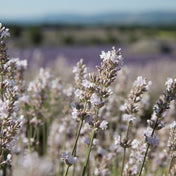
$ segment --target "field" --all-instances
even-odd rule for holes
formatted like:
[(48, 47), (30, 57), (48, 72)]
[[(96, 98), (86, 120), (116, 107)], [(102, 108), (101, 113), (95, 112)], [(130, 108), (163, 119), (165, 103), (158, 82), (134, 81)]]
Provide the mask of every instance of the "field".
[(176, 115), (176, 37), (175, 28), (161, 28), (123, 27), (68, 27), (62, 26), (22, 27), (24, 28), (10, 26), (11, 37), (9, 39), (9, 30), (1, 25), (0, 30), (0, 71), (1, 75), (0, 94), (0, 122), (1, 126), (0, 157), (0, 174), (4, 176), (21, 176), (25, 175), (32, 176), (131, 176), (176, 176), (176, 123), (175, 119)]

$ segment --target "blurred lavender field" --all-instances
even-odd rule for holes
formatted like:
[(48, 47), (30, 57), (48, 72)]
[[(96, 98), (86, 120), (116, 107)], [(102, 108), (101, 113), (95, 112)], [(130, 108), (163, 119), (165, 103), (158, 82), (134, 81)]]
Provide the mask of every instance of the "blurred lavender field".
[(16, 57), (22, 59), (27, 59), (28, 63), (28, 71), (26, 74), (26, 79), (29, 80), (33, 79), (36, 75), (41, 67), (50, 68), (54, 74), (64, 78), (67, 83), (73, 82), (72, 68), (82, 57), (90, 70), (95, 70), (95, 66), (100, 64), (101, 60), (100, 57), (101, 51), (106, 51), (111, 50), (114, 45), (116, 49), (121, 48), (121, 52), (124, 58), (124, 65), (128, 66), (130, 73), (130, 78), (131, 82), (139, 75), (146, 77), (148, 80), (152, 80), (155, 84), (153, 86), (153, 96), (157, 96), (161, 91), (161, 87), (167, 78), (175, 75), (176, 59), (176, 26), (152, 26), (154, 27), (144, 26), (141, 27), (137, 26), (81, 26), (66, 26), (24, 26), (18, 27), (12, 26), (11, 30), (12, 34), (10, 39), (8, 42), (8, 52), (9, 56)]
[[(10, 56), (17, 57), (23, 59), (27, 59), (29, 64), (29, 67), (32, 67), (37, 64), (40, 66), (45, 67), (54, 64), (57, 59), (65, 59), (65, 60), (68, 64), (72, 66), (82, 58), (84, 59), (87, 64), (91, 67), (100, 63), (100, 59), (99, 56), (101, 52), (102, 51), (106, 51), (111, 49), (113, 45), (101, 45), (99, 46), (72, 46), (50, 47), (40, 47), (36, 48), (32, 47), (31, 48), (13, 49), (15, 48), (9, 49), (9, 54)], [(129, 48), (130, 50), (130, 48), (126, 46), (122, 46), (114, 45), (117, 48), (121, 48), (122, 50), (123, 55), (125, 59), (125, 64), (128, 65), (144, 65), (151, 62), (152, 61), (156, 62), (161, 60), (176, 61), (176, 54), (174, 53), (153, 53), (155, 54), (130, 53)]]
[(34, 1), (2, 1), (0, 15), (0, 176), (129, 176), (176, 176), (176, 46), (176, 1), (170, 1), (150, 0), (143, 2), (139, 0), (111, 1), (83, 1), (79, 0), (73, 1)]

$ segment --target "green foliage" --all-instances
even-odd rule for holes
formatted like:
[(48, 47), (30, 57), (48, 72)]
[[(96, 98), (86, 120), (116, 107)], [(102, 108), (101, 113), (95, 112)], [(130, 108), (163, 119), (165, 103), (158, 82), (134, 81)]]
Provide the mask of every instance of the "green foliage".
[(109, 33), (107, 35), (107, 42), (111, 44), (113, 44), (117, 42), (116, 38), (113, 34)]
[(161, 47), (160, 49), (162, 53), (168, 54), (172, 53), (172, 49), (169, 44), (165, 43), (163, 43), (162, 42)]
[(66, 45), (70, 45), (74, 43), (74, 37), (72, 35), (68, 35), (64, 37), (63, 36), (62, 43)]
[(12, 26), (10, 31), (13, 38), (14, 37), (21, 37), (22, 31), (22, 27), (18, 26)]
[(102, 39), (95, 36), (92, 36), (88, 41), (89, 44), (103, 44), (104, 43)]
[(42, 32), (40, 27), (30, 27), (28, 33), (29, 31), (29, 38), (32, 43), (32, 44), (37, 45), (41, 44), (41, 43), (43, 39), (43, 37)]

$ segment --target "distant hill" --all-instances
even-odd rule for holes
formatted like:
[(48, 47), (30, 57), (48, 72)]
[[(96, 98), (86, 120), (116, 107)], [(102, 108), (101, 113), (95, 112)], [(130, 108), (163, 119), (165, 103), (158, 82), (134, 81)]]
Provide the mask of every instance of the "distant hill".
[[(176, 12), (169, 12), (155, 11), (153, 12), (133, 13), (109, 13), (93, 15), (89, 15), (69, 14), (52, 14), (38, 18), (36, 17), (34, 18), (16, 19), (5, 21), (7, 23), (28, 24), (74, 24), (72, 25), (78, 24), (83, 25), (87, 24), (89, 25), (100, 24), (104, 24), (111, 25), (109, 24), (126, 25), (171, 25), (176, 24)], [(2, 21), (3, 23), (3, 19), (0, 19)]]

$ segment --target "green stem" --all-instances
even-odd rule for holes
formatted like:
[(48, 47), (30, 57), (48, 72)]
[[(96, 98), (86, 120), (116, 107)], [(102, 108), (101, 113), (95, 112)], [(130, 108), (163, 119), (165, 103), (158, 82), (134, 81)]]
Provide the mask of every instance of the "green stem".
[(118, 172), (118, 159), (117, 157), (114, 159), (114, 163), (112, 169), (113, 175), (111, 176), (116, 176)]
[(90, 166), (89, 168), (90, 164), (90, 161), (88, 159), (87, 170), (87, 176), (91, 175), (90, 174)]
[(128, 125), (126, 136), (126, 141), (128, 141), (129, 130), (130, 128), (130, 122)]
[(95, 136), (96, 130), (96, 128), (94, 128), (92, 132), (91, 139), (87, 153), (86, 159), (84, 165), (83, 169), (82, 176), (84, 176), (86, 171), (87, 166), (90, 154), (93, 143), (93, 140)]
[(31, 153), (32, 149), (31, 146), (32, 148), (31, 144), (32, 132), (32, 125), (30, 125), (28, 129), (28, 148)]
[(145, 154), (142, 165), (140, 171), (139, 176), (141, 176), (142, 172), (145, 162), (148, 152), (150, 146), (151, 145), (147, 144), (147, 148)]
[(123, 157), (122, 167), (121, 172), (121, 176), (123, 176), (123, 173), (125, 161), (126, 152), (126, 148), (124, 148)]
[[(83, 119), (81, 119), (80, 122), (79, 127), (76, 138), (74, 145), (72, 150), (71, 155), (75, 155), (74, 154), (76, 150), (78, 139), (80, 135), (80, 133), (83, 123)], [(69, 169), (70, 166), (67, 166), (64, 176), (67, 176)], [(84, 111), (86, 110), (87, 101), (85, 101), (84, 106), (83, 112)]]
[(169, 174), (172, 166), (173, 156), (170, 160), (169, 164), (168, 173), (167, 175), (169, 175)]
[(74, 163), (73, 169), (72, 176), (75, 176), (75, 172), (76, 168)]
[(76, 149), (77, 144), (80, 133), (83, 123), (83, 119), (82, 121), (81, 119), (79, 127), (76, 138), (72, 151), (71, 155), (73, 155)]
[(35, 125), (34, 130), (32, 137), (35, 141), (36, 139), (37, 131), (37, 127)]
[(69, 169), (70, 166), (67, 166), (64, 176), (67, 176)]
[[(142, 172), (145, 162), (148, 152), (150, 145), (148, 144), (147, 143), (147, 147), (144, 157), (140, 171), (139, 176), (141, 176)], [(155, 124), (155, 125), (152, 131), (151, 137), (153, 137), (155, 130), (158, 124), (158, 119), (157, 117)]]
[[(71, 155), (73, 155), (76, 149), (77, 144), (79, 136), (80, 136), (80, 132), (83, 124), (83, 120), (81, 120), (79, 126), (79, 127), (76, 138), (74, 145), (72, 150)], [(67, 165), (67, 166), (64, 176), (67, 176), (68, 171), (70, 166)]]
[(42, 133), (43, 139), (43, 155), (46, 155), (46, 130), (45, 125), (47, 124), (44, 123), (42, 128), (43, 130), (43, 135)]
[[(124, 147), (123, 150), (123, 159), (121, 172), (121, 176), (123, 176), (124, 167), (126, 155), (126, 147)], [(128, 141), (129, 130), (130, 128), (130, 123), (128, 123), (128, 126), (126, 136), (126, 141)]]
[[(72, 176), (75, 176), (75, 173), (76, 167), (74, 163), (73, 169)], [(76, 147), (75, 150), (73, 154), (75, 157), (76, 155)], [(77, 128), (76, 133), (78, 133), (79, 128), (78, 130)]]
[(37, 147), (37, 151), (39, 154), (39, 150), (40, 140), (40, 129), (37, 125), (36, 129), (37, 127), (37, 137), (36, 141), (37, 139), (37, 144), (36, 149)]

